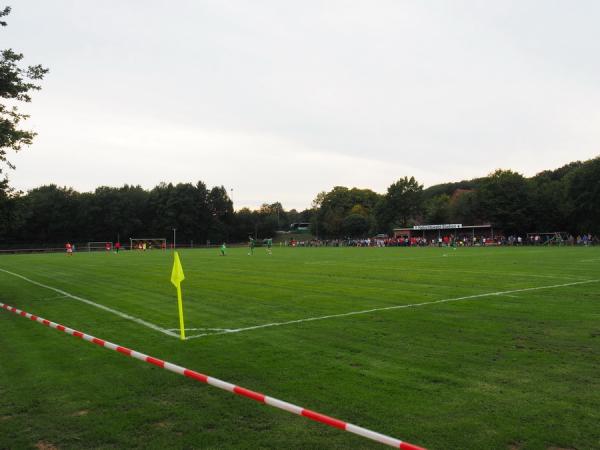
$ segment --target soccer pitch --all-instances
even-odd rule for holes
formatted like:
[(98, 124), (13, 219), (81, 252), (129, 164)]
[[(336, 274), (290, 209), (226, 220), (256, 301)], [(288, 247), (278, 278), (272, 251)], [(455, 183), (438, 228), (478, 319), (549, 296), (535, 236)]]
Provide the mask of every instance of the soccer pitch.
[[(84, 332), (221, 379), (432, 449), (600, 449), (600, 248), (363, 248), (275, 248), (271, 257), (260, 247), (249, 257), (245, 248), (229, 248), (227, 257), (218, 257), (218, 250), (184, 250), (179, 253), (186, 278), (182, 285), (188, 341), (179, 341), (176, 293), (169, 281), (173, 258), (169, 251), (32, 255), (0, 256), (0, 301)], [(241, 398), (88, 344), (0, 309), (0, 448), (296, 448), (385, 448), (365, 439)]]

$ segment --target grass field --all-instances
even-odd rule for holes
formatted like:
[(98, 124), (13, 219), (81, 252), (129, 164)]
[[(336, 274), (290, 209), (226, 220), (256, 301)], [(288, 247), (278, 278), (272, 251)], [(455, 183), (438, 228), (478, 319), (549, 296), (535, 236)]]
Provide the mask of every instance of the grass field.
[[(271, 257), (261, 248), (250, 258), (244, 249), (230, 249), (227, 257), (219, 257), (216, 250), (182, 250), (184, 302), (189, 341), (177, 340), (178, 321), (175, 291), (169, 280), (173, 255), (164, 252), (82, 253), (68, 259), (64, 254), (0, 256), (0, 301), (118, 344), (431, 449), (600, 449), (600, 248), (460, 248), (454, 252), (443, 249), (367, 248), (275, 248)], [(378, 444), (222, 391), (89, 344), (0, 310), (0, 448), (288, 448), (382, 448)], [(110, 312), (27, 281), (16, 274), (116, 311)], [(143, 320), (157, 328), (120, 316), (117, 312)]]

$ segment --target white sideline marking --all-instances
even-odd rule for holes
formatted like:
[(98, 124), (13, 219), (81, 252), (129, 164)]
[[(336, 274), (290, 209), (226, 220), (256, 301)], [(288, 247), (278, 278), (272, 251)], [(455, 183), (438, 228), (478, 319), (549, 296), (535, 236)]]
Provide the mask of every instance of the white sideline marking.
[(241, 332), (264, 328), (294, 324), (313, 321), (364, 314), (381, 311), (399, 309), (451, 302), (493, 296), (501, 296), (515, 293), (571, 286), (599, 282), (600, 280), (588, 280), (563, 284), (526, 288), (478, 294), (468, 296), (451, 298), (444, 299), (428, 302), (399, 305), (369, 309), (369, 310), (354, 311), (346, 313), (328, 315), (294, 320), (283, 322), (277, 322), (247, 327), (212, 333), (204, 333), (187, 337), (187, 339), (192, 339), (212, 335), (216, 335)]
[(60, 289), (49, 286), (30, 279), (22, 275), (0, 268), (0, 271), (16, 277), (35, 285), (54, 291), (62, 295), (95, 307), (132, 321), (152, 329), (173, 337), (179, 338), (179, 335), (139, 318), (127, 314), (84, 298), (74, 295)]

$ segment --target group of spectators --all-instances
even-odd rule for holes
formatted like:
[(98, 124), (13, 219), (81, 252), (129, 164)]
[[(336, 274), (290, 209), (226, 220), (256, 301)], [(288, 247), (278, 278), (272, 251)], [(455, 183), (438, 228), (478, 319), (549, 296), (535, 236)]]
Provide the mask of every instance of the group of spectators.
[(458, 246), (462, 247), (483, 246), (502, 246), (507, 245), (511, 246), (530, 245), (580, 245), (584, 246), (600, 244), (599, 238), (590, 234), (584, 234), (575, 236), (571, 235), (562, 236), (558, 234), (530, 234), (525, 237), (514, 235), (507, 236), (499, 235), (493, 237), (466, 235), (448, 235), (432, 238), (399, 236), (395, 237), (354, 239), (352, 238), (319, 240), (315, 239), (302, 241), (292, 240), (284, 242), (286, 246), (301, 247), (441, 247)]
[(598, 245), (600, 242), (599, 236), (595, 236), (590, 233), (573, 236), (572, 234), (560, 233), (545, 233), (543, 234), (529, 234), (525, 240), (520, 236), (510, 236), (507, 238), (502, 238), (501, 243), (505, 245), (560, 245), (581, 246)]

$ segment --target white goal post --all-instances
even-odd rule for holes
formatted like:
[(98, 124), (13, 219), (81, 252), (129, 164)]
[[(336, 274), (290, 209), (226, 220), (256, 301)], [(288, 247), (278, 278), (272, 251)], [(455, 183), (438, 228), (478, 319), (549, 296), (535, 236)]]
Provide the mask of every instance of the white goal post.
[(89, 252), (94, 251), (99, 251), (106, 250), (106, 247), (108, 243), (109, 245), (109, 250), (112, 250), (114, 247), (112, 242), (106, 241), (98, 241), (96, 242), (87, 242), (87, 249)]
[(166, 238), (130, 238), (130, 250), (154, 250), (152, 249), (166, 250)]

